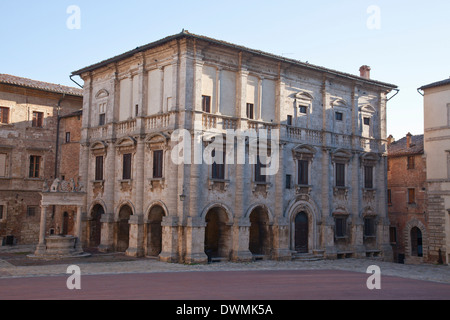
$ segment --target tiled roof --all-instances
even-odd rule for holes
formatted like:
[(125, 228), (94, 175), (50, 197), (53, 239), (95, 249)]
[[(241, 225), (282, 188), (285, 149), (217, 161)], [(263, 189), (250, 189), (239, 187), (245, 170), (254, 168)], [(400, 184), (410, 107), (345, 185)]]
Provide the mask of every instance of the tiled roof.
[(450, 78), (443, 80), (426, 85), (418, 89), (421, 90), (422, 90), (435, 87), (447, 85), (450, 85)]
[(77, 88), (56, 84), (39, 81), (21, 77), (14, 76), (6, 74), (0, 74), (0, 83), (8, 84), (13, 85), (30, 88), (56, 93), (60, 93), (77, 96), (82, 96), (83, 92), (82, 90)]
[(391, 157), (402, 156), (406, 155), (419, 154), (424, 154), (424, 135), (415, 135), (411, 137), (411, 143), (409, 148), (407, 148), (407, 136), (401, 139), (392, 143), (388, 147), (388, 156)]
[(72, 76), (83, 74), (81, 73), (92, 71), (105, 66), (109, 64), (129, 58), (136, 54), (156, 47), (177, 39), (188, 38), (200, 40), (246, 52), (256, 55), (265, 57), (277, 60), (281, 62), (289, 63), (312, 70), (330, 73), (339, 76), (365, 82), (393, 89), (398, 87), (395, 85), (378, 81), (364, 78), (350, 74), (318, 66), (292, 59), (287, 58), (258, 50), (252, 49), (242, 46), (233, 44), (228, 42), (190, 33), (184, 29), (181, 33), (166, 37), (162, 39), (140, 47), (138, 47), (132, 50), (92, 65), (73, 72), (72, 71)]

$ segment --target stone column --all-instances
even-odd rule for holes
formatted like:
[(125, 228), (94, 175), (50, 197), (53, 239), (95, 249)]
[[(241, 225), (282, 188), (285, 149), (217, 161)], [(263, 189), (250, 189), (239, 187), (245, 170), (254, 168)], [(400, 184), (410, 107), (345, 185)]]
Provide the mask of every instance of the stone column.
[(273, 246), (272, 259), (277, 260), (291, 260), (292, 256), (290, 248), (289, 227), (289, 223), (286, 217), (279, 217), (275, 224), (274, 224), (272, 228), (273, 238)]
[(177, 250), (178, 236), (177, 227), (178, 229), (178, 217), (170, 216), (164, 216), (161, 224), (162, 228), (162, 250), (159, 256), (160, 261), (176, 263), (179, 259)]
[(46, 218), (48, 206), (41, 206), (41, 214), (40, 225), (39, 242), (36, 249), (35, 254), (37, 255), (41, 255), (45, 253), (46, 249), (45, 239), (46, 231)]
[(234, 234), (233, 239), (235, 239), (235, 247), (232, 254), (232, 260), (238, 262), (243, 262), (252, 261), (253, 256), (249, 249), (250, 223), (251, 222), (247, 219), (239, 221), (238, 226), (234, 225), (233, 230)]
[(140, 257), (144, 256), (144, 249), (143, 245), (144, 239), (144, 222), (143, 215), (137, 214), (139, 215), (132, 215), (129, 220), (130, 227), (129, 232), (129, 246), (126, 251), (126, 255), (134, 257)]
[(100, 221), (101, 221), (101, 242), (98, 248), (100, 252), (109, 252), (113, 251), (114, 247), (114, 232), (115, 226), (113, 213), (105, 213), (102, 217)]
[(205, 232), (206, 224), (201, 217), (187, 217), (186, 232), (186, 252), (185, 263), (205, 263), (209, 260), (205, 252), (204, 246)]
[(78, 252), (82, 252), (83, 251), (82, 248), (82, 208), (81, 206), (77, 206), (76, 223), (76, 234), (77, 240), (76, 245), (76, 249)]

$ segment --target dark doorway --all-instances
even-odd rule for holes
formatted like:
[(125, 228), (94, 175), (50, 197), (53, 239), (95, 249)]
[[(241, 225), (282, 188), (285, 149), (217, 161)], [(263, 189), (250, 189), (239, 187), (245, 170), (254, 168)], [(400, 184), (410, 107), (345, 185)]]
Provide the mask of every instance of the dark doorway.
[(117, 246), (117, 251), (120, 252), (124, 252), (128, 249), (129, 245), (129, 232), (130, 228), (129, 221), (130, 217), (132, 214), (132, 210), (128, 205), (124, 205), (120, 210), (119, 215), (118, 229)]
[(415, 227), (411, 229), (411, 255), (414, 256), (423, 257), (423, 252), (422, 237), (422, 233), (420, 229), (416, 227)]
[(261, 207), (258, 207), (254, 209), (250, 215), (249, 249), (252, 254), (257, 255), (266, 255), (270, 253), (270, 237), (269, 220), (267, 212)]
[(162, 249), (162, 220), (164, 215), (164, 211), (161, 206), (155, 205), (157, 206), (153, 206), (149, 213), (148, 221), (149, 221), (147, 228), (147, 256), (157, 256), (161, 253)]
[(89, 246), (93, 248), (94, 248), (99, 246), (101, 242), (101, 218), (104, 213), (104, 209), (101, 205), (97, 204), (92, 210), (91, 216), (91, 220), (89, 222)]
[(229, 242), (231, 235), (231, 229), (229, 225), (227, 225), (228, 221), (227, 213), (222, 207), (216, 207), (209, 210), (205, 218), (206, 225), (205, 234), (205, 240), (204, 244), (205, 252), (209, 258), (228, 258), (230, 249)]
[(306, 213), (304, 212), (299, 212), (295, 218), (295, 250), (300, 253), (308, 253), (308, 217)]

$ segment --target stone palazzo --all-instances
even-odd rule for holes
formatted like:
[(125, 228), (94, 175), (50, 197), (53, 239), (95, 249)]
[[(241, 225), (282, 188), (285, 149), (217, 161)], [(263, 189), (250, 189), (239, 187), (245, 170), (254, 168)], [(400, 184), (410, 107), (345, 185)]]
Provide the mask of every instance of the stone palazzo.
[[(80, 176), (86, 187), (83, 224), (83, 245), (105, 251), (125, 252), (131, 256), (155, 256), (164, 261), (187, 263), (203, 263), (213, 260), (249, 261), (253, 259), (290, 259), (299, 255), (315, 255), (326, 258), (375, 257), (392, 260), (387, 212), (386, 146), (386, 97), (396, 86), (370, 79), (370, 67), (362, 66), (360, 75), (354, 76), (182, 31), (177, 34), (74, 72), (71, 76), (80, 76), (84, 82), (84, 93), (80, 163)], [(267, 156), (252, 157), (251, 148), (264, 146), (263, 132), (277, 138), (275, 147), (270, 142)], [(239, 149), (239, 140), (225, 133), (232, 132), (256, 133), (256, 145), (251, 135), (247, 136)], [(279, 167), (275, 174), (265, 176), (262, 169), (270, 166), (263, 159), (269, 159)], [(214, 162), (197, 161), (198, 154), (212, 156)], [(180, 144), (192, 153), (177, 153)], [(223, 137), (223, 147), (217, 147), (218, 135)], [(243, 152), (229, 153), (230, 145)], [(192, 161), (179, 162), (181, 156)]]

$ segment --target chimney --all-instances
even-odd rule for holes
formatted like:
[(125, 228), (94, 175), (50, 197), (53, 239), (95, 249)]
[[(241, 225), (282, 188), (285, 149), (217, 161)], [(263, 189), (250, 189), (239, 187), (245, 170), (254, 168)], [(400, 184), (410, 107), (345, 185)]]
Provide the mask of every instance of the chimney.
[(411, 140), (412, 134), (410, 133), (409, 132), (406, 136), (406, 140), (407, 138), (406, 143), (407, 149), (409, 149), (411, 145)]
[(395, 142), (395, 140), (393, 136), (391, 135), (389, 135), (388, 139), (387, 137), (387, 142), (388, 146), (394, 142)]
[(362, 67), (361, 65), (360, 72), (360, 77), (367, 79), (370, 79), (370, 74), (371, 68), (369, 66), (365, 65), (363, 65)]

